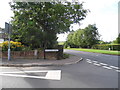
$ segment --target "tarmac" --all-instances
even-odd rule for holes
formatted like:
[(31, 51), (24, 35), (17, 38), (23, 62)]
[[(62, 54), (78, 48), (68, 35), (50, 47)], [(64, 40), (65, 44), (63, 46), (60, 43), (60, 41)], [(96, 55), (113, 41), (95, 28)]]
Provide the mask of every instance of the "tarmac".
[(83, 58), (80, 58), (76, 56), (70, 56), (69, 58), (60, 60), (55, 60), (41, 59), (17, 59), (8, 61), (7, 59), (3, 59), (1, 58), (0, 62), (0, 66), (11, 67), (29, 67), (44, 66), (56, 66), (69, 65), (77, 63), (83, 60)]

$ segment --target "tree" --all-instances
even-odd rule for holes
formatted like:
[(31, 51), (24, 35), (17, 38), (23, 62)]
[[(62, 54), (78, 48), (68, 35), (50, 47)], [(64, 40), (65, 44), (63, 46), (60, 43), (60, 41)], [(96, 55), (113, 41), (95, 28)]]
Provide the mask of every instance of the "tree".
[(57, 2), (16, 2), (10, 4), (12, 9), (14, 13), (14, 16), (12, 22), (14, 28), (12, 38), (14, 41), (15, 39), (24, 43), (24, 44), (29, 46), (29, 45), (33, 48), (45, 47), (49, 48), (51, 44), (51, 48), (56, 43), (57, 39), (56, 34), (60, 33), (69, 32), (70, 30), (69, 28), (71, 24), (76, 23), (80, 23), (80, 21), (84, 19), (86, 17), (88, 10), (84, 9), (83, 8), (83, 4), (77, 3), (63, 2), (65, 3)]
[(74, 35), (74, 31), (73, 31), (69, 33), (67, 37), (67, 40), (64, 45), (66, 48), (69, 46), (73, 48), (77, 46), (74, 44), (73, 35)]
[(83, 41), (84, 43), (83, 37), (84, 31), (81, 29), (77, 30), (75, 33), (74, 31), (72, 42), (73, 40), (74, 45), (76, 45), (76, 47), (80, 47), (84, 46), (84, 45)]
[(67, 42), (69, 42), (71, 45), (71, 43), (75, 45), (77, 47), (87, 48), (91, 48), (91, 47), (99, 42), (99, 38), (100, 36), (97, 29), (95, 25), (88, 25), (87, 27), (83, 29), (79, 29), (73, 33), (71, 33), (68, 35)]
[(91, 47), (99, 42), (99, 38), (100, 36), (97, 29), (95, 24), (93, 25), (87, 25), (89, 26), (85, 28), (84, 31), (84, 39), (86, 46), (85, 47), (91, 48)]
[(113, 43), (118, 44), (120, 44), (120, 32), (118, 36), (116, 39), (116, 40), (113, 41)]

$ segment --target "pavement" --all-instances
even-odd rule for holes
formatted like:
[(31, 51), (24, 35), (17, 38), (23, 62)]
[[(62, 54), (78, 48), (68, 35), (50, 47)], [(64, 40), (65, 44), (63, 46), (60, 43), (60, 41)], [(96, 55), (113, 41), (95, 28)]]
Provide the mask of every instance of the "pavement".
[(82, 58), (75, 56), (70, 56), (69, 58), (60, 60), (55, 60), (41, 59), (17, 59), (8, 61), (7, 59), (2, 59), (1, 63), (0, 61), (0, 66), (15, 67), (28, 67), (43, 66), (57, 66), (68, 65), (77, 63), (83, 60)]

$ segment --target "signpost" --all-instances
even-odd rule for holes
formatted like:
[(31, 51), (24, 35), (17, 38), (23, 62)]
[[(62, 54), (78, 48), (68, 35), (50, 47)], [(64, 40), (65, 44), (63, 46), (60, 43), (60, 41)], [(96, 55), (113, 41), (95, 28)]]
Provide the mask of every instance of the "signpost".
[(8, 33), (8, 60), (10, 60), (11, 59), (10, 54), (10, 40), (11, 28), (12, 27), (9, 23), (5, 22), (5, 32)]

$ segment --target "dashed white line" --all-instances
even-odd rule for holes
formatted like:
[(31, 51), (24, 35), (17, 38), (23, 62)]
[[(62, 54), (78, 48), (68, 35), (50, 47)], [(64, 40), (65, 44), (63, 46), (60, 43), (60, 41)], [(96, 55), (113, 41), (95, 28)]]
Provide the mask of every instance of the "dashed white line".
[(90, 59), (86, 59), (88, 61), (92, 61)]
[(89, 63), (93, 63), (91, 61), (87, 61)]
[(100, 64), (94, 63), (93, 64), (97, 66), (102, 66)]
[(107, 65), (109, 64), (101, 63), (99, 64), (103, 65)]
[(120, 72), (120, 70), (115, 70), (118, 72)]
[(99, 61), (93, 61), (91, 62), (97, 63)]
[(111, 68), (106, 66), (102, 66), (103, 68), (108, 69), (113, 69)]
[(111, 66), (105, 63), (100, 63), (100, 62), (88, 59), (86, 59), (87, 62), (94, 65), (98, 66), (102, 66), (103, 68), (111, 70), (111, 69), (115, 69), (115, 71), (120, 72), (119, 68), (120, 70), (120, 68), (115, 66)]
[(114, 69), (120, 69), (118, 67), (114, 66), (109, 66)]

